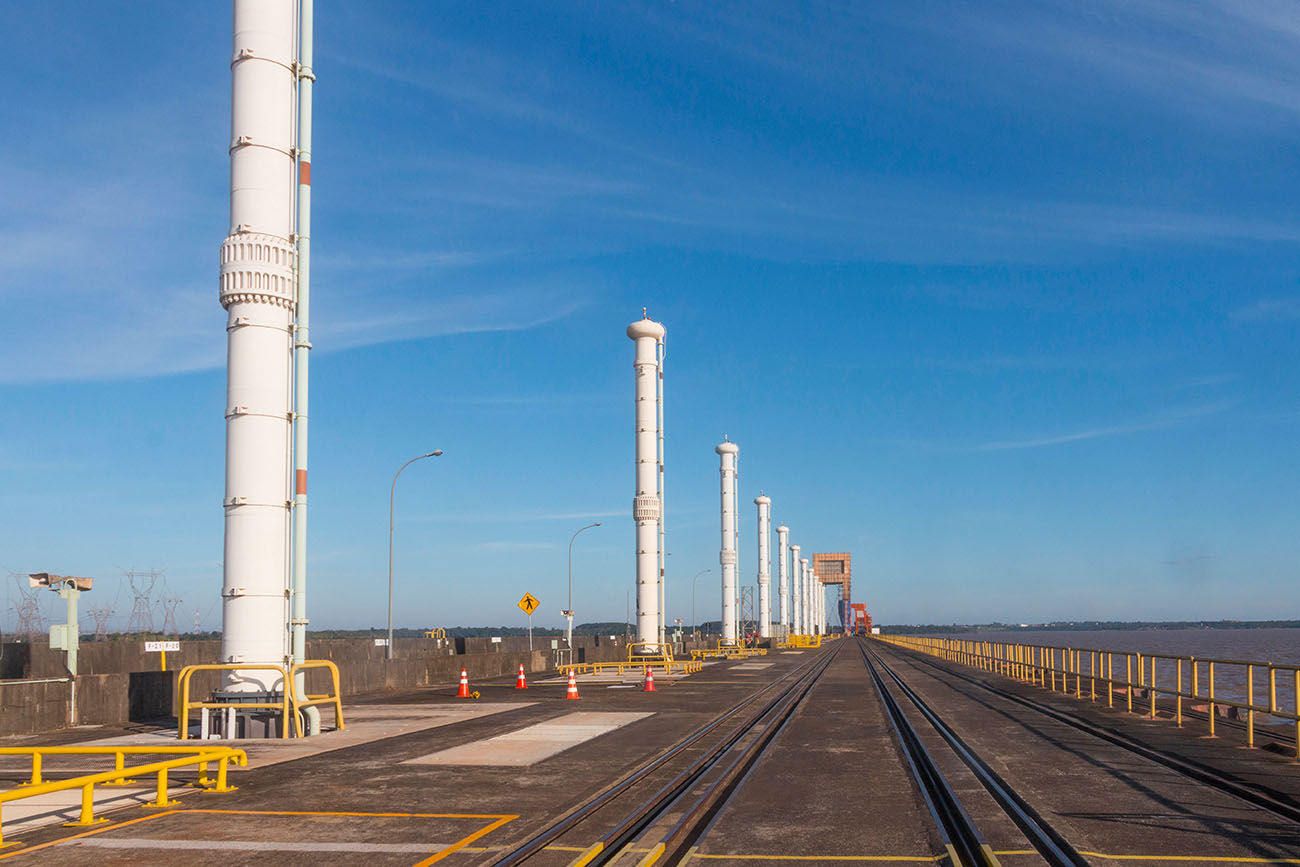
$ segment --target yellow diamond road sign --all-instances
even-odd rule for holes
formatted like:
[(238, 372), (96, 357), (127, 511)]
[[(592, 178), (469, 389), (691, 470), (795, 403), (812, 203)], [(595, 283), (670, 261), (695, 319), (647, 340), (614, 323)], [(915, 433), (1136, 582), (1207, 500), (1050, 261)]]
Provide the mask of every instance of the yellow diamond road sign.
[(518, 603), (518, 607), (530, 616), (539, 607), (540, 603), (535, 597), (527, 592), (522, 599)]

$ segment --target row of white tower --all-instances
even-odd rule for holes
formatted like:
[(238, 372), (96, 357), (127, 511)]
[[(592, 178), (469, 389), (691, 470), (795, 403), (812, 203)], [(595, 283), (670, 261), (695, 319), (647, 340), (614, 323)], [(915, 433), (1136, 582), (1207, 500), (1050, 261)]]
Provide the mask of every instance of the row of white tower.
[[(635, 413), (635, 489), (632, 512), (636, 527), (636, 561), (637, 642), (660, 645), (664, 640), (663, 421), (663, 370), (665, 327), (645, 316), (628, 327), (627, 336), (634, 341)], [(774, 625), (779, 635), (826, 633), (825, 587), (806, 558), (799, 558), (800, 546), (788, 544), (790, 531), (783, 525), (778, 528), (778, 610), (773, 618), (771, 594), (770, 529), (770, 498), (762, 494), (754, 500), (758, 510), (758, 621), (760, 638), (772, 638)], [(739, 447), (725, 438), (715, 449), (720, 458), (721, 493), (721, 598), (723, 643), (734, 644), (741, 641), (737, 574), (739, 533), (737, 473)]]

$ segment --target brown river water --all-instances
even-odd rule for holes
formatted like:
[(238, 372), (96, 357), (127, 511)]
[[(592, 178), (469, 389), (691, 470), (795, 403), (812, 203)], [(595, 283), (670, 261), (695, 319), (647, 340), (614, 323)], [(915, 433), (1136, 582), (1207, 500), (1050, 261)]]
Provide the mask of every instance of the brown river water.
[[(1300, 629), (1270, 628), (1266, 629), (1222, 629), (1051, 631), (1008, 630), (942, 635), (946, 637), (1002, 643), (1014, 643), (1133, 653), (1193, 656), (1199, 659), (1225, 659), (1300, 665)], [(1215, 665), (1215, 695), (1245, 701), (1247, 676), (1245, 666)], [(1294, 677), (1289, 670), (1277, 673), (1278, 707), (1289, 710), (1295, 709)], [(1255, 671), (1255, 705), (1268, 705), (1268, 678), (1265, 669)], [(1168, 687), (1176, 685), (1173, 663), (1159, 662), (1157, 686)], [(1115, 657), (1115, 676), (1123, 678), (1124, 657)], [(1206, 666), (1200, 668), (1200, 693), (1207, 693)], [(1190, 691), (1190, 671), (1184, 663), (1184, 691)], [(1086, 673), (1089, 663), (1086, 653), (1083, 666)], [(1162, 697), (1159, 702), (1173, 701)]]

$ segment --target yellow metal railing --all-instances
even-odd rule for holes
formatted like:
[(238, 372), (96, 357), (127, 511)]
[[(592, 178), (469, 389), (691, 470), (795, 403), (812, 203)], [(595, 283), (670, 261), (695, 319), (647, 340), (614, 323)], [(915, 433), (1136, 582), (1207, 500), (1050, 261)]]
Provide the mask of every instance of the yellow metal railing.
[(559, 665), (557, 669), (563, 676), (571, 671), (576, 674), (589, 672), (598, 674), (606, 670), (615, 670), (622, 675), (626, 669), (638, 669), (662, 667), (666, 673), (671, 673), (674, 667), (680, 668), (687, 675), (701, 670), (702, 666), (692, 654), (691, 660), (674, 660), (670, 645), (654, 642), (632, 642), (627, 645), (627, 659), (607, 662), (573, 663)]
[[(244, 751), (222, 746), (185, 747), (173, 746), (67, 746), (63, 747), (18, 747), (0, 748), (0, 756), (30, 756), (32, 760), (31, 778), (16, 789), (0, 792), (0, 811), (5, 803), (61, 791), (82, 789), (81, 804), (78, 821), (65, 823), (69, 826), (95, 825), (106, 820), (94, 818), (94, 789), (95, 785), (118, 786), (136, 782), (132, 777), (156, 774), (156, 798), (144, 806), (167, 807), (177, 803), (168, 799), (168, 772), (174, 769), (193, 766), (198, 768), (197, 785), (209, 792), (227, 792), (236, 789), (227, 784), (227, 771), (230, 761), (241, 767), (247, 764)], [(43, 779), (45, 757), (68, 755), (98, 756), (111, 755), (116, 759), (113, 770), (61, 780), (47, 781)], [(135, 755), (177, 755), (177, 757), (131, 767), (125, 765), (126, 757)], [(208, 767), (214, 763), (218, 766), (215, 780), (208, 777)], [(13, 845), (4, 843), (0, 824), (0, 846)]]
[(424, 636), (429, 639), (435, 639), (446, 640), (446, 632), (444, 628), (433, 628), (424, 632)]
[[(180, 705), (178, 712), (178, 737), (183, 740), (189, 739), (189, 716), (191, 710), (236, 708), (241, 709), (270, 709), (280, 711), (282, 717), (281, 738), (288, 738), (291, 718), (297, 738), (304, 735), (299, 709), (319, 705), (334, 705), (336, 729), (345, 729), (341, 704), (339, 670), (333, 662), (326, 660), (309, 660), (286, 668), (275, 664), (252, 664), (238, 663), (189, 665), (181, 670), (178, 682)], [(277, 671), (282, 675), (283, 694), (279, 702), (190, 701), (189, 694), (191, 680), (194, 674), (203, 671), (228, 671), (233, 670), (262, 670)], [(323, 668), (331, 673), (332, 692), (324, 694), (308, 694), (300, 699), (292, 687), (296, 673)]]
[[(1217, 736), (1216, 723), (1220, 708), (1235, 708), (1239, 718), (1244, 711), (1247, 746), (1255, 747), (1257, 715), (1282, 720), (1293, 727), (1296, 738), (1295, 757), (1300, 762), (1300, 665), (1268, 662), (1041, 645), (991, 642), (982, 640), (888, 635), (875, 635), (881, 641), (934, 656), (1096, 702), (1100, 689), (1108, 707), (1114, 707), (1117, 694), (1126, 710), (1158, 718), (1158, 695), (1173, 699), (1172, 717), (1182, 727), (1186, 703), (1205, 706), (1210, 737)], [(1226, 694), (1215, 683), (1222, 684), (1226, 674), (1244, 679), (1244, 700)], [(1286, 690), (1288, 683), (1294, 708), (1285, 710), (1279, 700), (1279, 674)], [(1258, 681), (1263, 680), (1268, 703), (1256, 703)], [(1116, 676), (1116, 658), (1122, 659), (1120, 674)]]

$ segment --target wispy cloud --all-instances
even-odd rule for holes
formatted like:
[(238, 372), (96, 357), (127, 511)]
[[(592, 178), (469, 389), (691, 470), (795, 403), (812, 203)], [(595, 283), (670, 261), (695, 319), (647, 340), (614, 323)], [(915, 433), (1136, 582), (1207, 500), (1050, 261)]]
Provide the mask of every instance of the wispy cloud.
[(1229, 403), (1218, 403), (1189, 409), (1164, 416), (1127, 424), (1096, 427), (1037, 438), (991, 441), (974, 446), (973, 451), (997, 451), (1040, 448), (1172, 428), (1191, 422), (1197, 419), (1226, 412), (1235, 404)]
[(366, 246), (367, 253), (352, 252), (346, 249), (313, 257), (313, 265), (340, 271), (351, 270), (422, 268), (452, 268), (476, 265), (505, 258), (512, 251), (425, 250), (421, 251), (399, 250), (377, 250), (372, 246)]
[[(161, 291), (149, 299), (123, 292), (110, 309), (81, 310), (74, 328), (65, 319), (57, 329), (26, 331), (0, 345), (0, 386), (74, 380), (102, 380), (161, 376), (219, 368), (225, 364), (225, 340), (214, 289), (188, 287), (172, 291)], [(373, 316), (331, 315), (325, 305), (319, 305), (312, 339), (317, 351), (337, 351), (393, 341), (478, 333), (527, 330), (563, 319), (587, 304), (584, 299), (557, 300), (524, 290), (456, 295), (422, 303), (404, 304), (398, 312)]]
[(560, 403), (575, 404), (573, 403), (604, 402), (617, 400), (620, 396), (612, 393), (584, 393), (580, 394), (568, 393), (540, 392), (529, 395), (474, 395), (446, 397), (439, 400), (454, 404), (493, 406), (513, 406), (550, 405)]
[(1086, 357), (1055, 355), (1043, 355), (997, 356), (977, 358), (942, 358), (920, 359), (921, 365), (938, 369), (979, 374), (996, 374), (1022, 372), (1093, 371), (1110, 372), (1147, 368), (1161, 359), (1151, 356), (1118, 358), (1113, 355)]
[(539, 521), (584, 520), (625, 516), (630, 516), (630, 510), (625, 509), (617, 510), (594, 510), (588, 511), (578, 510), (549, 513), (530, 513), (524, 512), (504, 513), (500, 512), (486, 513), (456, 513), (416, 516), (404, 520), (427, 522), (483, 523), (523, 523)]
[(518, 541), (503, 540), (482, 542), (469, 545), (469, 549), (486, 550), (519, 551), (552, 549), (558, 547), (557, 543), (538, 541)]
[(1230, 314), (1231, 319), (1242, 322), (1270, 322), (1291, 321), (1300, 318), (1300, 299), (1294, 298), (1283, 298), (1279, 299), (1262, 299), (1252, 304), (1233, 310)]
[(1203, 388), (1229, 384), (1237, 381), (1241, 378), (1234, 374), (1208, 374), (1201, 376), (1184, 378), (1175, 382), (1170, 386), (1172, 390), (1185, 390)]

